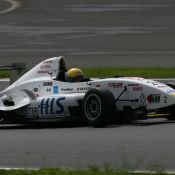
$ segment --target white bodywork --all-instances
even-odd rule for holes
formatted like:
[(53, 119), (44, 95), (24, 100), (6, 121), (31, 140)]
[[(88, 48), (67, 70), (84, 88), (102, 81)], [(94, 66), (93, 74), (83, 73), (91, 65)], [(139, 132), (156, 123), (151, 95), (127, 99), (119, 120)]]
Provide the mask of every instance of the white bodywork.
[(60, 64), (64, 64), (65, 69), (65, 64), (59, 62), (64, 61), (64, 57), (55, 57), (46, 60), (42, 62), (25, 74), (19, 79), (14, 83), (6, 89), (0, 93), (0, 111), (9, 112), (15, 112), (16, 114), (24, 116), (29, 119), (57, 119), (67, 117), (71, 117), (69, 107), (76, 107), (81, 106), (79, 102), (83, 100), (85, 93), (92, 88), (98, 88), (107, 89), (112, 92), (116, 102), (116, 107), (117, 111), (122, 111), (124, 106), (129, 106), (133, 109), (136, 109), (140, 107), (145, 107), (149, 111), (171, 106), (175, 104), (175, 90), (168, 86), (162, 83), (151, 80), (135, 77), (110, 78), (102, 79), (97, 79), (84, 82), (72, 83), (56, 80), (55, 80), (60, 70)]

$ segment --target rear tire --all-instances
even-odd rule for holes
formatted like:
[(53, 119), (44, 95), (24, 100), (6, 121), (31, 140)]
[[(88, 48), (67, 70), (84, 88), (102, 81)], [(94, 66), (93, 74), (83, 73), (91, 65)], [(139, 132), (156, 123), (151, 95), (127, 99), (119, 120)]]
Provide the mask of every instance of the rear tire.
[(112, 93), (109, 90), (105, 89), (96, 89), (92, 88), (94, 89), (90, 89), (85, 95), (82, 106), (83, 110), (84, 118), (86, 122), (90, 125), (97, 127), (103, 127), (107, 125), (111, 120), (113, 116), (114, 116), (116, 111), (115, 100)]
[(129, 124), (133, 122), (135, 113), (134, 114), (134, 110), (129, 106), (125, 106), (123, 109), (123, 114), (121, 118), (121, 121), (120, 122), (125, 124)]

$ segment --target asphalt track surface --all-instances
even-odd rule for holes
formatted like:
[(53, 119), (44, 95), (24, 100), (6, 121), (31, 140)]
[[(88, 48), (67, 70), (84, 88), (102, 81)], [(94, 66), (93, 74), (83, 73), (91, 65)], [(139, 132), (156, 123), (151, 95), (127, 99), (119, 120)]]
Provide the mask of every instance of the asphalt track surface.
[(141, 121), (128, 125), (114, 125), (104, 128), (92, 128), (87, 126), (62, 124), (41, 126), (36, 126), (0, 125), (0, 163), (1, 167), (24, 167), (28, 168), (55, 167), (82, 168), (86, 168), (90, 166), (99, 166), (99, 167), (108, 165), (117, 168), (126, 168), (132, 170), (140, 169), (153, 170), (174, 170), (175, 160), (174, 156), (175, 152), (174, 146), (175, 144), (174, 133), (175, 131), (174, 122), (169, 122), (163, 119), (152, 119), (148, 121)]
[(116, 0), (65, 0), (61, 0), (57, 1), (53, 0), (1, 0), (0, 9), (1, 12), (13, 5), (19, 6), (8, 13), (4, 13), (0, 15), (0, 63), (23, 62), (33, 65), (46, 58), (56, 56), (63, 55), (66, 57), (69, 66), (90, 67), (135, 67), (140, 66), (167, 67), (171, 67), (175, 66), (175, 22), (175, 0)]
[[(53, 0), (31, 0), (9, 1), (1, 0), (0, 5), (0, 63), (25, 62), (31, 66), (45, 58), (62, 55), (65, 56), (69, 66), (91, 67), (106, 66), (118, 67), (125, 66), (150, 66), (173, 67), (175, 62), (174, 56), (175, 54), (175, 0), (137, 0), (133, 1), (125, 0), (102, 0), (98, 1), (90, 0), (87, 1), (83, 0), (61, 0), (57, 1)], [(93, 128), (85, 126), (60, 124), (54, 125), (36, 126), (0, 125), (0, 167), (86, 167), (94, 165), (101, 166), (108, 164), (116, 168), (143, 169), (151, 170), (160, 169), (175, 170), (175, 141), (174, 137), (175, 127), (175, 123), (162, 119), (155, 120), (139, 121), (130, 125), (112, 125), (106, 128)]]

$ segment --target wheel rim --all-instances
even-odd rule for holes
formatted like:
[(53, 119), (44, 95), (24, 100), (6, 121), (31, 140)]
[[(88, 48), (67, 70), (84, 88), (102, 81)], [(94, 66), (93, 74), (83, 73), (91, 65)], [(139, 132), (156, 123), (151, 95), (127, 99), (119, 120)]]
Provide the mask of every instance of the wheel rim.
[(90, 95), (86, 98), (84, 108), (85, 114), (88, 120), (93, 121), (97, 119), (98, 119), (101, 114), (101, 109), (102, 109), (100, 97), (95, 94), (92, 94)]

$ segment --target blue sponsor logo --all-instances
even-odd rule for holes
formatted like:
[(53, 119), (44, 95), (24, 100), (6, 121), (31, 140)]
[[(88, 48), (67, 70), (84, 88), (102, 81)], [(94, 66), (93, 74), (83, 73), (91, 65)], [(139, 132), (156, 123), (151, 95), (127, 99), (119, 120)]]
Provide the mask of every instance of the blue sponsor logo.
[(165, 91), (169, 94), (171, 94), (175, 93), (175, 90), (171, 89), (173, 90), (169, 90)]
[(58, 98), (44, 98), (41, 100), (40, 109), (40, 113), (42, 116), (47, 115), (63, 115), (64, 113), (64, 107), (62, 103), (61, 102), (65, 100), (65, 97), (62, 97)]
[(57, 86), (53, 86), (53, 90), (54, 94), (58, 94), (59, 92), (59, 87)]

